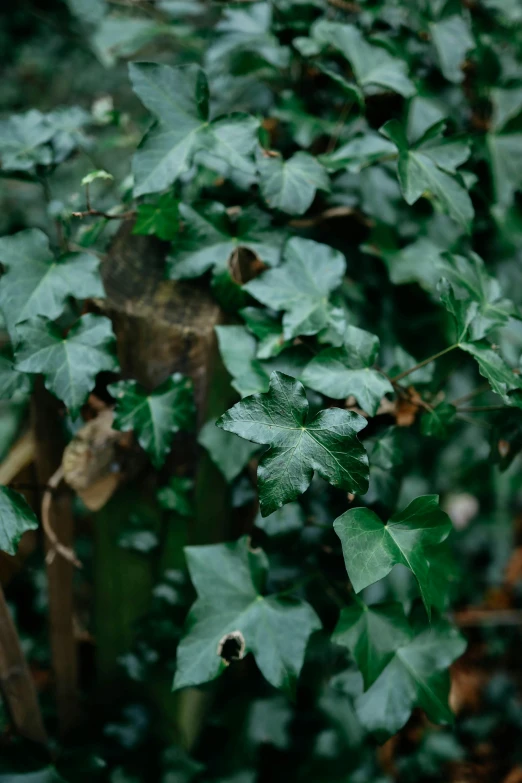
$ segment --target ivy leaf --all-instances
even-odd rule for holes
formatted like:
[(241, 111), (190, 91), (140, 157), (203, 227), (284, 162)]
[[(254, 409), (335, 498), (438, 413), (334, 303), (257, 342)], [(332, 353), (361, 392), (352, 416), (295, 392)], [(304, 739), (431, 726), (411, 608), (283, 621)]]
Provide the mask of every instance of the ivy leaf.
[(258, 392), (268, 391), (269, 375), (256, 358), (257, 346), (255, 338), (242, 326), (216, 326), (215, 331), (217, 336), (220, 353), (226, 368), (232, 377), (232, 385), (242, 397)]
[(456, 14), (430, 24), (431, 37), (434, 45), (443, 75), (450, 82), (458, 84), (464, 80), (464, 73), (461, 67), (468, 51), (474, 48), (476, 44), (471, 34), (469, 20), (462, 15)]
[(15, 367), (14, 359), (10, 350), (0, 353), (0, 400), (20, 401), (26, 399), (32, 391), (32, 378), (24, 373), (18, 371)]
[(216, 202), (208, 202), (194, 208), (182, 203), (179, 209), (183, 224), (183, 231), (177, 238), (167, 262), (168, 276), (172, 279), (180, 279), (198, 277), (213, 267), (216, 274), (227, 268), (229, 260), (238, 249), (246, 248), (265, 264), (275, 266), (279, 261), (285, 236), (283, 232), (271, 229), (269, 216), (254, 207), (243, 209), (235, 220), (231, 219), (224, 205)]
[(440, 272), (452, 285), (457, 298), (464, 301), (463, 307), (469, 312), (469, 302), (477, 302), (477, 307), (473, 309), (473, 317), (468, 324), (469, 336), (472, 341), (481, 339), (493, 330), (508, 323), (510, 318), (518, 316), (517, 309), (511, 300), (504, 298), (498, 280), (488, 274), (483, 260), (476, 253), (470, 253), (469, 257), (457, 255), (447, 255), (443, 262), (439, 264)]
[(338, 623), (332, 636), (332, 641), (349, 649), (363, 677), (365, 690), (371, 686), (390, 662), (398, 648), (408, 643), (412, 636), (411, 629), (401, 604), (393, 602), (368, 606), (358, 599), (354, 603), (342, 609)]
[(258, 121), (250, 115), (238, 113), (209, 122), (208, 109), (209, 97), (207, 80), (203, 71), (196, 65), (173, 67), (155, 63), (130, 63), (129, 72), (133, 89), (144, 104), (155, 116), (159, 122), (144, 137), (133, 159), (133, 170), (135, 181), (134, 196), (164, 190), (188, 170), (198, 150), (209, 150), (224, 160), (229, 166), (246, 173), (251, 173), (253, 169), (252, 157), (257, 141)]
[(280, 354), (282, 350), (288, 346), (288, 341), (284, 340), (283, 329), (280, 320), (274, 316), (264, 308), (254, 307), (247, 307), (242, 309), (240, 313), (244, 320), (250, 332), (252, 332), (259, 341), (257, 348), (256, 355), (257, 359), (269, 359), (275, 357)]
[(292, 696), (303, 664), (305, 651), (310, 635), (322, 626), (311, 606), (305, 602), (282, 595), (263, 596), (268, 566), (267, 558), (261, 550), (252, 550), (246, 536), (233, 543), (185, 548), (188, 568), (199, 598), (189, 612), (184, 635), (177, 651), (177, 667), (174, 682), (175, 689), (202, 684), (220, 675), (231, 661), (241, 659), (251, 651), (264, 677), (276, 688), (282, 688)]
[(506, 208), (513, 204), (516, 192), (522, 190), (522, 133), (517, 132), (507, 133), (487, 133), (486, 141), (495, 200), (500, 206)]
[(25, 500), (22, 495), (4, 486), (0, 486), (0, 551), (13, 556), (16, 554), (21, 537), (26, 531), (38, 529), (38, 522), (33, 512)]
[(97, 374), (102, 371), (115, 371), (119, 369), (115, 351), (115, 338), (109, 318), (92, 314), (81, 316), (64, 338), (58, 327), (42, 317), (31, 319), (17, 326), (18, 343), (15, 348), (16, 369), (23, 372), (44, 374), (46, 388), (65, 404), (73, 418), (78, 415), (89, 394), (94, 388)]
[(436, 723), (453, 723), (453, 714), (448, 705), (450, 682), (448, 669), (451, 663), (463, 654), (467, 643), (457, 630), (445, 620), (437, 617), (431, 624), (417, 623), (411, 628), (410, 635), (394, 652), (393, 656), (378, 678), (365, 693), (359, 696), (356, 701), (357, 715), (367, 730), (376, 734), (379, 741), (383, 741), (404, 726), (416, 706), (423, 709), (430, 720)]
[(312, 25), (312, 37), (321, 44), (333, 46), (350, 62), (357, 82), (366, 94), (370, 94), (378, 88), (385, 90), (389, 89), (406, 97), (412, 96), (416, 91), (414, 85), (408, 77), (408, 69), (406, 63), (402, 60), (389, 54), (387, 50), (380, 46), (369, 44), (364, 38), (360, 30), (353, 25), (321, 20)]
[(365, 419), (357, 414), (336, 408), (321, 411), (308, 423), (308, 404), (302, 384), (278, 371), (271, 374), (269, 391), (265, 394), (256, 394), (238, 403), (218, 419), (217, 426), (254, 442), (270, 446), (258, 464), (258, 485), (261, 513), (265, 517), (287, 503), (294, 500), (308, 488), (315, 470), (328, 482), (349, 492), (364, 494), (368, 487), (368, 459), (364, 448), (357, 438), (357, 433), (367, 425)]
[(346, 330), (343, 347), (326, 349), (320, 353), (306, 366), (302, 375), (302, 380), (305, 385), (333, 399), (344, 399), (353, 395), (362, 409), (374, 417), (384, 394), (393, 392), (393, 387), (388, 379), (380, 372), (372, 368), (379, 351), (379, 340), (377, 336), (356, 327), (350, 326)]
[(454, 405), (448, 403), (440, 402), (436, 407), (429, 411), (424, 411), (421, 420), (421, 431), (423, 435), (444, 439), (448, 437), (450, 425), (454, 422), (457, 411)]
[(267, 271), (242, 287), (257, 300), (271, 308), (284, 311), (283, 322), (284, 339), (290, 339), (297, 336), (315, 334), (328, 326), (333, 318), (333, 306), (328, 300), (329, 294), (340, 286), (345, 270), (345, 259), (341, 253), (329, 246), (310, 240), (294, 237), (285, 246), (282, 264), (278, 267)]
[(403, 461), (403, 449), (400, 442), (400, 429), (396, 427), (390, 427), (385, 430), (381, 431), (377, 437), (366, 439), (365, 443), (370, 463), (370, 482), (369, 489), (365, 496), (365, 503), (370, 504), (379, 502), (389, 507), (394, 507), (399, 493), (400, 485), (399, 479), (400, 475), (400, 467)]
[(255, 523), (256, 527), (262, 530), (270, 537), (282, 535), (298, 531), (302, 529), (305, 521), (303, 511), (300, 505), (294, 502), (285, 505), (266, 517), (263, 517), (260, 512), (256, 518)]
[(330, 187), (328, 175), (322, 165), (311, 155), (305, 152), (298, 152), (285, 162), (279, 155), (261, 154), (258, 159), (258, 167), (260, 175), (260, 185), (262, 196), (270, 208), (295, 215), (300, 215), (307, 211), (314, 199), (317, 190), (328, 191)]
[(37, 110), (33, 109), (23, 114), (13, 115), (7, 119), (0, 122), (0, 158), (3, 171), (33, 172), (37, 165), (50, 165), (53, 159), (52, 150), (49, 143), (54, 133), (54, 129), (46, 116)]
[(507, 404), (513, 404), (516, 399), (508, 394), (517, 389), (522, 389), (522, 378), (515, 374), (498, 353), (485, 341), (469, 343), (463, 342), (458, 344), (460, 348), (475, 358), (478, 365), (480, 374), (488, 380), (493, 391), (501, 396)]
[(173, 435), (182, 429), (189, 429), (193, 427), (195, 412), (192, 384), (190, 380), (179, 373), (174, 373), (163, 383), (150, 393), (135, 381), (125, 380), (112, 384), (108, 388), (109, 392), (116, 400), (113, 428), (122, 431), (134, 431), (140, 445), (148, 454), (154, 467), (159, 468), (163, 465), (171, 447)]
[(193, 486), (194, 484), (193, 479), (176, 476), (172, 476), (168, 484), (160, 488), (157, 493), (157, 498), (161, 508), (171, 511), (173, 511), (181, 516), (190, 517), (194, 515), (194, 505), (192, 499)]
[(173, 240), (177, 235), (179, 228), (179, 201), (168, 193), (162, 195), (154, 201), (149, 203), (143, 203), (138, 206), (136, 219), (132, 233), (136, 235), (154, 235), (163, 240), (168, 241)]
[(47, 236), (38, 229), (29, 229), (10, 236), (0, 238), (0, 261), (7, 269), (0, 281), (0, 305), (10, 332), (13, 336), (16, 324), (37, 316), (44, 316), (53, 321), (62, 314), (68, 297), (79, 299), (105, 296), (104, 290), (98, 270), (99, 264), (98, 258), (88, 253), (68, 253), (55, 260), (52, 254)]
[(434, 590), (430, 573), (430, 560), (437, 558), (436, 546), (445, 541), (452, 529), (451, 521), (445, 512), (440, 509), (437, 495), (426, 495), (413, 500), (403, 511), (394, 514), (385, 525), (374, 512), (366, 508), (357, 508), (349, 510), (335, 520), (334, 528), (341, 541), (346, 568), (356, 593), (388, 575), (395, 564), (401, 564), (409, 568), (416, 577), (427, 613), (431, 616), (431, 607), (443, 608), (445, 596)]
[(259, 451), (259, 447), (248, 442), (239, 439), (230, 433), (216, 426), (215, 420), (210, 420), (202, 428), (198, 437), (198, 443), (206, 449), (214, 463), (229, 483), (233, 481), (243, 470), (255, 453)]
[(461, 164), (469, 155), (469, 146), (463, 143), (448, 146), (430, 136), (430, 130), (414, 145), (410, 147), (402, 126), (395, 120), (391, 120), (382, 127), (380, 132), (394, 143), (399, 151), (398, 168), (398, 175), (404, 199), (410, 206), (426, 193), (430, 194), (440, 205), (442, 209), (469, 233), (474, 215), (473, 205), (466, 189), (456, 173), (456, 166)]
[(333, 152), (319, 156), (320, 162), (330, 171), (336, 171), (345, 169), (353, 173), (358, 173), (367, 166), (377, 162), (384, 158), (394, 157), (397, 152), (395, 145), (378, 133), (369, 130), (363, 134), (357, 136), (346, 143)]

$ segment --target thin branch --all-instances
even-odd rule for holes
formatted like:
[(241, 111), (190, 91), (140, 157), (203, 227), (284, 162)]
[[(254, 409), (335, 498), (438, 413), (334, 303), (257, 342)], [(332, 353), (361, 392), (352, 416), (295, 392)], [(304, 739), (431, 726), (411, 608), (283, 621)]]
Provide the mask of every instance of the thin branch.
[(344, 206), (336, 206), (328, 209), (318, 215), (307, 218), (296, 219), (289, 221), (289, 225), (294, 228), (304, 228), (313, 227), (329, 219), (345, 217), (353, 217), (365, 226), (370, 227), (374, 226), (374, 221), (355, 208)]
[(358, 13), (361, 11), (361, 7), (358, 3), (354, 2), (350, 2), (350, 0), (327, 0), (328, 4), (340, 10), (344, 11), (348, 13)]
[(506, 626), (522, 626), (522, 610), (516, 609), (498, 610), (494, 610), (479, 608), (470, 608), (453, 613), (452, 618), (455, 623), (460, 627), (491, 626), (503, 625)]
[(457, 407), (463, 403), (467, 402), (477, 396), (490, 390), (490, 385), (486, 382), (467, 394), (464, 395), (454, 400), (449, 403)]
[(439, 358), (449, 352), (459, 347), (459, 343), (456, 343), (422, 361), (410, 368), (400, 373), (394, 377), (390, 379), (392, 383), (395, 383), (414, 372)]
[(462, 407), (458, 408), (458, 412), (466, 413), (483, 412), (504, 410), (508, 406), (502, 405), (487, 405), (483, 406), (474, 406)]
[(88, 217), (102, 217), (108, 220), (126, 220), (135, 217), (137, 213), (134, 209), (123, 213), (113, 214), (90, 208), (84, 211), (76, 212), (72, 212), (72, 217), (80, 218), (82, 219)]

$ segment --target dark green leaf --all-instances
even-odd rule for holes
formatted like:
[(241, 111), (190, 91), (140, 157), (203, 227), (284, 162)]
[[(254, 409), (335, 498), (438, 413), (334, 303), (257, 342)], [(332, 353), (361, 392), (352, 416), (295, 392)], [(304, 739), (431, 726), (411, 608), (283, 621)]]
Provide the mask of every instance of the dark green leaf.
[(442, 72), (446, 79), (454, 83), (461, 83), (464, 79), (464, 73), (461, 67), (468, 51), (475, 47), (475, 42), (471, 34), (469, 22), (464, 16), (457, 14), (445, 18), (437, 22), (430, 24), (430, 31)]
[(298, 152), (285, 162), (280, 156), (265, 154), (260, 154), (258, 162), (260, 177), (260, 188), (264, 199), (270, 208), (295, 215), (303, 214), (311, 205), (317, 190), (329, 191), (329, 179), (322, 165), (313, 157), (305, 152)]
[(487, 343), (483, 341), (472, 343), (460, 343), (460, 348), (465, 351), (476, 359), (479, 369), (481, 375), (487, 379), (490, 384), (493, 391), (501, 396), (508, 405), (512, 402), (509, 392), (522, 388), (522, 379), (520, 375), (515, 375), (512, 370), (495, 350)]
[(409, 147), (404, 131), (396, 120), (390, 120), (380, 131), (395, 144), (399, 150), (398, 171), (399, 180), (404, 198), (409, 205), (413, 204), (422, 196), (427, 194), (439, 203), (443, 211), (449, 215), (467, 231), (471, 231), (471, 225), (474, 215), (473, 205), (466, 189), (458, 175), (455, 174), (455, 166), (463, 162), (469, 155), (469, 149), (466, 144), (446, 145), (441, 137), (437, 140), (423, 137), (415, 147)]
[(176, 68), (156, 63), (130, 63), (129, 71), (133, 89), (144, 104), (155, 116), (158, 122), (143, 139), (133, 159), (133, 171), (135, 179), (135, 196), (164, 190), (188, 170), (198, 150), (208, 150), (222, 159), (232, 168), (251, 174), (254, 169), (252, 157), (257, 141), (258, 121), (249, 115), (238, 113), (209, 122), (208, 113), (209, 96), (205, 73), (196, 65), (180, 66)]
[(232, 222), (224, 206), (216, 202), (210, 202), (194, 208), (184, 204), (180, 204), (180, 212), (183, 222), (183, 231), (175, 242), (167, 263), (169, 278), (174, 279), (190, 278), (199, 276), (211, 268), (217, 273), (227, 269), (229, 261), (235, 252), (244, 247), (255, 254), (259, 260), (270, 266), (276, 265), (279, 261), (285, 236), (284, 232), (271, 229), (269, 216), (257, 209), (251, 208), (242, 210), (236, 220)]
[(360, 30), (353, 25), (320, 20), (312, 27), (312, 34), (315, 40), (322, 44), (331, 46), (338, 50), (351, 64), (357, 82), (365, 92), (371, 92), (378, 88), (382, 90), (390, 89), (406, 97), (412, 96), (415, 92), (415, 87), (408, 77), (408, 69), (406, 63), (398, 58), (390, 55), (384, 47), (369, 44), (364, 38)]
[(307, 489), (315, 471), (333, 485), (354, 493), (364, 493), (368, 486), (368, 459), (364, 448), (357, 439), (357, 433), (367, 425), (365, 419), (354, 413), (334, 408), (319, 412), (311, 422), (307, 423), (308, 404), (302, 384), (281, 373), (275, 372), (271, 374), (269, 391), (265, 394), (257, 394), (247, 398), (226, 412), (217, 422), (219, 426), (242, 437), (271, 447), (260, 460), (258, 471), (258, 488), (260, 496), (261, 513), (266, 516), (297, 497)]
[(88, 253), (69, 253), (56, 259), (52, 255), (47, 236), (38, 229), (29, 229), (10, 236), (0, 238), (0, 261), (7, 269), (0, 282), (0, 306), (12, 335), (17, 324), (27, 319), (42, 316), (53, 320), (59, 317), (64, 310), (68, 298), (85, 299), (91, 297), (105, 297), (104, 290), (98, 271), (99, 261), (97, 257)]
[(283, 324), (285, 340), (300, 335), (315, 334), (328, 326), (333, 316), (333, 307), (328, 300), (329, 294), (341, 285), (345, 269), (345, 260), (342, 254), (327, 245), (312, 241), (294, 237), (287, 244), (284, 251), (284, 260), (280, 267), (267, 271), (244, 286), (245, 290), (260, 302), (274, 309), (284, 311)]
[(442, 618), (437, 618), (429, 625), (425, 624), (414, 627), (411, 632), (411, 638), (396, 649), (390, 662), (369, 689), (356, 700), (357, 715), (367, 730), (374, 732), (381, 742), (404, 726), (414, 707), (418, 706), (424, 710), (431, 721), (438, 723), (453, 723), (453, 715), (448, 705), (450, 681), (447, 669), (451, 663), (463, 653), (466, 647), (466, 642), (457, 630)]
[(255, 338), (242, 326), (216, 326), (215, 330), (217, 335), (220, 352), (226, 368), (233, 378), (232, 385), (242, 397), (258, 392), (267, 391), (269, 383), (269, 375), (256, 358), (257, 347)]
[(78, 415), (80, 409), (95, 386), (96, 376), (100, 371), (115, 371), (119, 368), (115, 352), (115, 338), (109, 318), (88, 314), (81, 317), (68, 332), (65, 338), (56, 326), (44, 318), (33, 318), (16, 327), (18, 342), (15, 352), (17, 370), (30, 373), (44, 373), (46, 388), (63, 401), (73, 418)]
[(351, 509), (334, 521), (334, 529), (341, 540), (346, 567), (354, 589), (358, 592), (389, 574), (394, 565), (401, 564), (409, 568), (416, 577), (427, 612), (431, 614), (431, 607), (443, 608), (445, 596), (435, 591), (432, 583), (430, 560), (437, 558), (436, 546), (445, 541), (452, 529), (451, 521), (445, 512), (440, 509), (437, 495), (427, 495), (416, 499), (401, 512), (395, 513), (385, 525), (374, 512), (366, 508)]
[(247, 536), (234, 543), (209, 546), (187, 547), (185, 551), (192, 581), (199, 596), (189, 614), (183, 638), (178, 648), (174, 688), (198, 685), (213, 679), (222, 673), (231, 660), (242, 659), (249, 651), (253, 654), (264, 677), (274, 686), (293, 694), (303, 662), (309, 636), (322, 625), (311, 606), (303, 601), (280, 595), (263, 596), (268, 564), (263, 551), (251, 549)]
[(194, 507), (192, 499), (193, 485), (192, 479), (175, 476), (170, 478), (168, 484), (160, 488), (157, 493), (158, 502), (163, 509), (173, 511), (182, 516), (190, 517), (194, 515)]
[(251, 307), (242, 309), (241, 314), (245, 321), (248, 328), (255, 336), (259, 341), (256, 355), (258, 359), (269, 359), (279, 355), (284, 348), (288, 346), (288, 341), (285, 340), (283, 334), (283, 328), (279, 319), (272, 315), (265, 308)]
[(155, 235), (161, 239), (166, 241), (173, 240), (177, 235), (179, 228), (179, 201), (167, 193), (161, 196), (155, 202), (139, 204), (138, 208), (136, 220), (133, 230), (133, 234), (142, 235)]
[(284, 535), (301, 530), (304, 524), (304, 515), (303, 511), (298, 503), (289, 503), (264, 518), (260, 513), (256, 516), (255, 525), (262, 530), (269, 536), (275, 536)]
[(192, 429), (194, 422), (195, 410), (191, 380), (176, 372), (150, 394), (135, 381), (125, 380), (112, 384), (107, 388), (116, 401), (113, 428), (122, 431), (134, 431), (138, 442), (150, 457), (154, 466), (158, 468), (163, 465), (171, 447), (173, 435), (182, 429)]
[(430, 411), (424, 411), (421, 420), (421, 431), (423, 435), (444, 439), (448, 437), (449, 429), (455, 418), (457, 412), (456, 407), (448, 403), (442, 402)]
[(374, 416), (384, 395), (393, 392), (393, 387), (387, 378), (380, 372), (372, 368), (379, 352), (379, 341), (376, 336), (356, 327), (350, 326), (346, 330), (343, 348), (331, 348), (321, 352), (305, 367), (302, 376), (303, 383), (313, 389), (335, 399), (344, 399), (350, 396), (354, 396), (360, 407), (372, 416)]
[(208, 452), (213, 462), (218, 468), (228, 482), (232, 481), (241, 473), (255, 453), (259, 451), (259, 447), (241, 439), (216, 426), (214, 420), (210, 420), (204, 425), (199, 434), (198, 441)]

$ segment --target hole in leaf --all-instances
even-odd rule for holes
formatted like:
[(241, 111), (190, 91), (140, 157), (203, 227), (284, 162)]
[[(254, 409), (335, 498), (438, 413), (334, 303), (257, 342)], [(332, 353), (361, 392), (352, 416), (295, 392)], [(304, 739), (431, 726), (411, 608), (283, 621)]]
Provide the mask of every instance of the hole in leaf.
[(245, 639), (240, 631), (234, 631), (224, 636), (223, 636), (218, 645), (217, 653), (227, 665), (236, 660), (240, 660), (244, 657), (245, 649)]

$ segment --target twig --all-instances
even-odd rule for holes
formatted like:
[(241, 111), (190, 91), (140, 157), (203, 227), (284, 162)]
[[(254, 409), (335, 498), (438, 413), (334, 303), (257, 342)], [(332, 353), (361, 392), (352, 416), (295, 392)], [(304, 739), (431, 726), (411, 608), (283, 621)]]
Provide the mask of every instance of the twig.
[(451, 404), (457, 407), (463, 403), (466, 402), (483, 393), (490, 390), (490, 387), (488, 383), (484, 383), (472, 391), (452, 401), (451, 400)]
[(296, 219), (289, 221), (289, 226), (296, 228), (305, 228), (317, 225), (326, 220), (343, 217), (353, 217), (367, 227), (372, 227), (375, 222), (355, 208), (344, 206), (338, 206), (330, 208), (315, 216), (308, 218)]
[(474, 406), (462, 407), (458, 408), (458, 412), (468, 413), (494, 411), (503, 410), (507, 407), (504, 405), (486, 405), (482, 406)]
[(497, 610), (492, 610), (480, 608), (470, 608), (454, 613), (452, 616), (453, 621), (460, 627), (489, 626), (501, 625), (508, 626), (522, 626), (522, 610), (517, 609)]
[(358, 13), (362, 10), (360, 6), (356, 3), (349, 0), (327, 0), (328, 4), (340, 10), (344, 11), (348, 13)]
[(135, 217), (137, 213), (133, 210), (117, 214), (108, 213), (92, 208), (88, 208), (86, 211), (72, 212), (72, 217), (81, 218), (81, 219), (94, 216), (102, 217), (108, 220), (126, 220)]
[(326, 154), (331, 153), (334, 149), (336, 145), (343, 125), (353, 105), (354, 101), (346, 101), (343, 106), (341, 110), (340, 114), (330, 138), (326, 150)]
[(437, 359), (449, 352), (460, 346), (456, 343), (435, 354), (422, 361), (410, 368), (400, 373), (394, 377), (390, 379), (392, 383), (398, 382), (400, 380)]
[(56, 554), (60, 555), (77, 568), (82, 568), (82, 565), (71, 548), (67, 547), (61, 543), (52, 527), (50, 520), (50, 510), (52, 498), (52, 494), (57, 488), (63, 478), (63, 469), (61, 465), (50, 478), (43, 495), (41, 510), (42, 526), (50, 544), (50, 548), (46, 556), (46, 561), (49, 566), (52, 563)]

